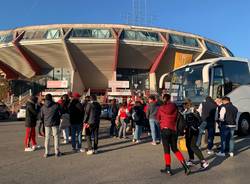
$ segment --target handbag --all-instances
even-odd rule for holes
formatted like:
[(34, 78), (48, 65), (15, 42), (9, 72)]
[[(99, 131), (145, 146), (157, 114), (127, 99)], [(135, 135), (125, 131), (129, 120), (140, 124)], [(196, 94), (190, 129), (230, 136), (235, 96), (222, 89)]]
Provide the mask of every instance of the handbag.
[(61, 129), (65, 129), (71, 126), (70, 121), (70, 115), (67, 113), (63, 114), (62, 114), (61, 118), (60, 127)]
[(185, 152), (187, 152), (188, 151), (186, 145), (186, 140), (184, 136), (180, 137), (179, 136), (177, 144), (180, 151)]

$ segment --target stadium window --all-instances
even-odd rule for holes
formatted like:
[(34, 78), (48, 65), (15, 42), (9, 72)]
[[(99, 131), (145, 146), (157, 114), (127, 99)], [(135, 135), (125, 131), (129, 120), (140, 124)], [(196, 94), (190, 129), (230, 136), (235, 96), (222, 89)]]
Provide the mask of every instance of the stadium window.
[(44, 36), (46, 32), (46, 30), (34, 30), (32, 31), (26, 31), (24, 35), (23, 40), (40, 40), (44, 39)]
[(47, 30), (43, 36), (44, 39), (56, 39), (60, 38), (61, 35), (60, 30), (61, 29), (50, 29), (48, 30)]
[(112, 34), (110, 30), (108, 29), (73, 29), (70, 34), (70, 37), (75, 38), (88, 38), (103, 39), (107, 39), (112, 38)]
[(206, 46), (208, 50), (209, 51), (216, 54), (221, 55), (222, 55), (222, 51), (220, 46), (207, 41), (205, 41)]
[(121, 35), (121, 39), (128, 40), (145, 41), (153, 42), (157, 42), (161, 41), (159, 37), (158, 33), (142, 31), (125, 30), (124, 30)]
[(11, 33), (7, 33), (9, 34), (1, 35), (0, 36), (0, 43), (8, 43), (12, 41), (13, 41), (13, 34)]
[(177, 35), (171, 34), (169, 36), (169, 40), (170, 44), (179, 45), (193, 47), (199, 47), (199, 45), (196, 39), (194, 38)]

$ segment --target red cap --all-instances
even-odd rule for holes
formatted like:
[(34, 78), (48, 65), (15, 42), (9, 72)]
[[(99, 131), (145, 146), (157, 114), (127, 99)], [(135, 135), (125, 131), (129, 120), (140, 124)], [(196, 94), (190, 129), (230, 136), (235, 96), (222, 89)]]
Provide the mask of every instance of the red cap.
[(74, 92), (72, 96), (75, 98), (80, 98), (81, 96), (79, 93), (75, 92), (75, 94)]

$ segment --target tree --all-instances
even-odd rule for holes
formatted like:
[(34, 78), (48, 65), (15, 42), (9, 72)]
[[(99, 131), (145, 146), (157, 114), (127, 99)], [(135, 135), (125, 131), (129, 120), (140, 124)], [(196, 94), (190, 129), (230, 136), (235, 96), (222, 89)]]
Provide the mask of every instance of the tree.
[(10, 93), (10, 85), (8, 80), (6, 79), (0, 79), (0, 100), (3, 100), (7, 98), (8, 96), (9, 91)]

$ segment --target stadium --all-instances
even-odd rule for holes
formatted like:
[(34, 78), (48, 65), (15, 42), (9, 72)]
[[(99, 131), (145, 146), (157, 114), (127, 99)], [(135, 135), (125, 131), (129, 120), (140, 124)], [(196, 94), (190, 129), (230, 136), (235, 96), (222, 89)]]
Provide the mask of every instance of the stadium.
[(127, 90), (154, 91), (158, 90), (158, 83), (161, 75), (185, 64), (203, 59), (227, 56), (233, 56), (232, 52), (225, 46), (219, 43), (195, 34), (187, 33), (166, 29), (125, 25), (97, 24), (63, 24), (59, 25), (47, 25), (23, 27), (11, 30), (4, 31), (0, 31), (0, 70), (1, 76), (9, 80), (28, 81), (39, 84), (45, 88), (75, 91), (82, 93), (91, 89), (91, 92), (106, 92), (108, 88), (114, 87), (121, 88), (124, 83), (120, 82), (120, 84), (115, 83), (114, 86), (109, 86), (109, 81), (124, 81), (129, 81), (129, 86), (124, 86)]

